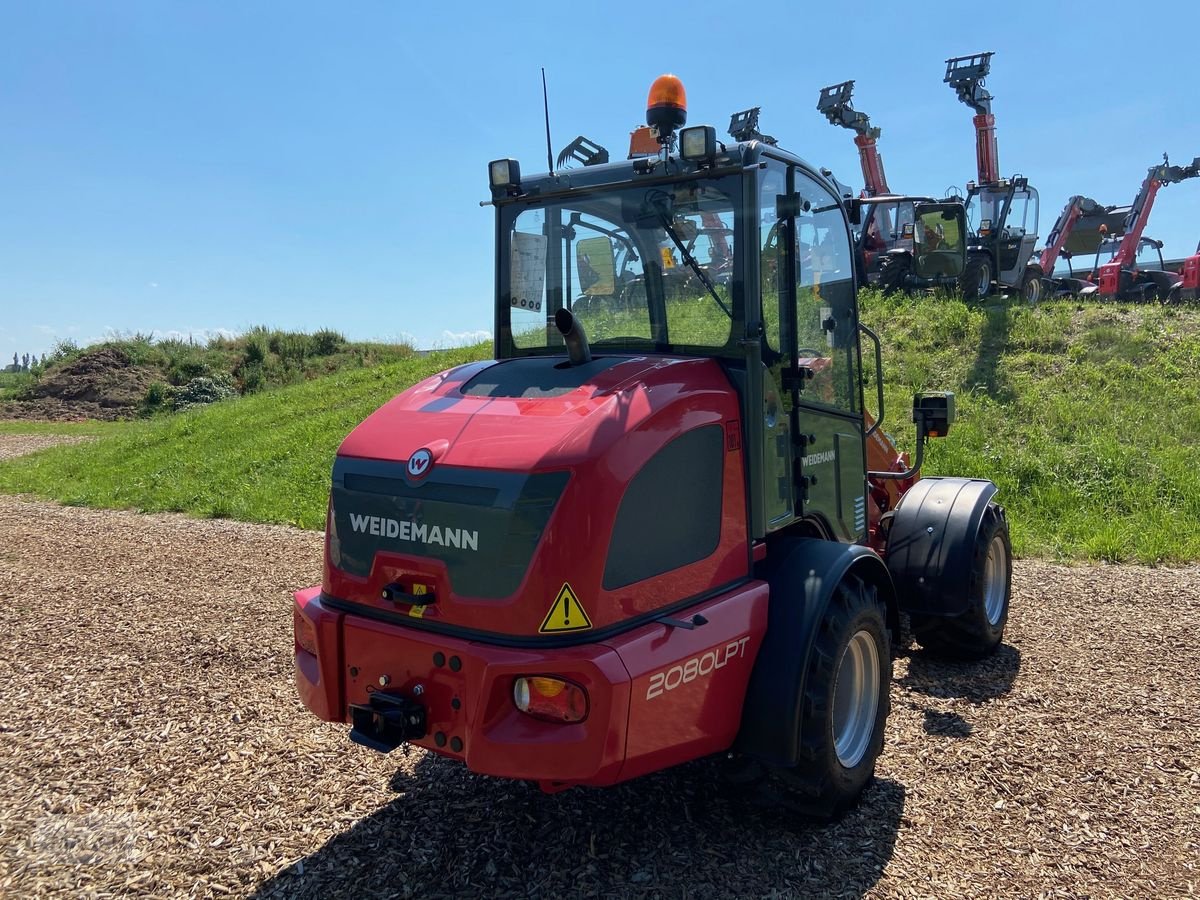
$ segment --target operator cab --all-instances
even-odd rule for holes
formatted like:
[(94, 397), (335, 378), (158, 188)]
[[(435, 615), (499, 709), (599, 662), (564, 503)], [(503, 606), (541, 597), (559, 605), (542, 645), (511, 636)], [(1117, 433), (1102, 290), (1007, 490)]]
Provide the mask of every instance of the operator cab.
[(802, 520), (819, 535), (854, 542), (867, 538), (864, 426), (853, 245), (838, 184), (802, 160), (742, 128), (733, 142), (718, 142), (712, 126), (698, 126), (675, 133), (660, 129), (655, 154), (523, 178), (514, 160), (492, 163), (492, 201), (498, 207), (496, 353), (498, 361), (546, 357), (549, 373), (571, 365), (559, 323), (566, 312), (586, 337), (590, 369), (634, 356), (715, 358), (739, 393), (743, 419), (740, 438), (748, 450), (753, 539)]
[(971, 181), (967, 186), (966, 210), (972, 250), (990, 251), (993, 246), (995, 250), (998, 282), (1009, 285), (1020, 285), (1026, 265), (1032, 256), (1037, 244), (1039, 213), (1039, 194), (1021, 175), (991, 184), (977, 185)]

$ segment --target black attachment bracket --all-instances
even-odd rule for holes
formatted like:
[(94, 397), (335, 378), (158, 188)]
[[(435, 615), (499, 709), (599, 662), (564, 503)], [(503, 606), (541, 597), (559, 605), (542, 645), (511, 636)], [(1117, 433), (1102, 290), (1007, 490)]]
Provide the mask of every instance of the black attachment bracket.
[(756, 140), (772, 146), (777, 145), (777, 141), (774, 137), (761, 133), (758, 128), (760, 110), (759, 106), (747, 110), (735, 113), (731, 117), (728, 133), (738, 142)]
[(581, 135), (566, 146), (557, 157), (557, 168), (567, 167), (567, 163), (572, 160), (585, 167), (595, 165), (609, 163), (609, 151), (601, 145)]
[(436, 595), (431, 591), (427, 593), (419, 594), (406, 592), (400, 582), (395, 582), (384, 587), (381, 592), (382, 599), (392, 602), (410, 604), (414, 606), (428, 606), (436, 602)]
[(427, 729), (425, 708), (415, 701), (407, 697), (391, 694), (373, 693), (368, 704), (352, 704), (350, 708), (352, 728), (350, 735), (351, 741), (383, 753), (389, 753), (404, 742), (424, 737)]

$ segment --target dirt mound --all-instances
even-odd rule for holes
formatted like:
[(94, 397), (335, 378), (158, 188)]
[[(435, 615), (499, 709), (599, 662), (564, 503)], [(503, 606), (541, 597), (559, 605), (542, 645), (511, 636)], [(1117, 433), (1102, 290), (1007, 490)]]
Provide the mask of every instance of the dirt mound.
[(136, 365), (128, 353), (118, 347), (99, 347), (85, 352), (66, 364), (52, 369), (30, 388), (26, 398), (0, 405), (0, 417), (22, 419), (76, 420), (84, 419), (113, 419), (133, 415), (153, 382), (162, 379), (162, 374), (152, 367)]

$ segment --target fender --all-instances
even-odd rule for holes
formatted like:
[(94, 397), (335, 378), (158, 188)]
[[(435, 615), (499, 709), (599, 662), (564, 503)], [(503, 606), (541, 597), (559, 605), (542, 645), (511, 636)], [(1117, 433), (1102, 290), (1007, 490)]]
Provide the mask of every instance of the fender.
[(898, 596), (900, 609), (907, 613), (953, 617), (967, 610), (972, 550), (984, 512), (998, 488), (988, 480), (951, 477), (924, 477), (905, 493), (897, 509), (888, 535), (886, 559)]
[(791, 766), (797, 763), (798, 741), (806, 676), (815, 637), (826, 613), (833, 591), (848, 572), (877, 587), (880, 598), (887, 605), (889, 626), (896, 628), (896, 595), (886, 565), (874, 551), (864, 546), (805, 538), (785, 539), (771, 548), (761, 574), (769, 583), (768, 626), (752, 671), (743, 706), (741, 727), (733, 749), (774, 765)]

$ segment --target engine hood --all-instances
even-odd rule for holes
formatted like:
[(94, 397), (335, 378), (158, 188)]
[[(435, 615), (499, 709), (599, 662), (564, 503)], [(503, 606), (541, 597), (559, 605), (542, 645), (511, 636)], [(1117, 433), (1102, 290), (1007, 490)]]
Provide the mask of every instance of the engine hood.
[(699, 368), (714, 367), (713, 360), (663, 357), (598, 357), (581, 366), (571, 366), (560, 358), (526, 358), (470, 364), (447, 371), (413, 386), (373, 413), (346, 438), (339, 450), (339, 456), (405, 462), (418, 450), (427, 447), (437, 465), (525, 471), (571, 466), (593, 458), (658, 408), (688, 391), (688, 384), (709, 380), (690, 377)]

